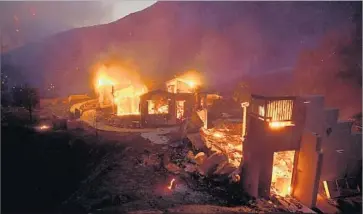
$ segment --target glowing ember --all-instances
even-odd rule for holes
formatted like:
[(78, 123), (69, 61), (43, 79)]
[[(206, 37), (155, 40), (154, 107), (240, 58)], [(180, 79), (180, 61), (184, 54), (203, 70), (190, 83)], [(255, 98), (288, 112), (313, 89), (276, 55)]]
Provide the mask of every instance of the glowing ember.
[(42, 132), (50, 129), (51, 127), (47, 125), (41, 125), (34, 127), (37, 131), (41, 131)]
[(50, 128), (50, 127), (46, 125), (43, 125), (39, 127), (41, 130), (45, 130)]
[(269, 127), (272, 129), (278, 129), (289, 126), (294, 126), (294, 124), (290, 121), (284, 121), (282, 122), (274, 121), (269, 123)]
[(202, 128), (201, 131), (202, 136), (206, 139), (207, 145), (212, 151), (219, 151), (227, 155), (229, 164), (237, 169), (240, 165), (242, 160), (242, 153), (243, 149), (241, 137), (242, 136), (231, 133), (229, 129), (226, 128), (222, 129), (215, 129), (217, 128), (210, 129), (206, 129)]
[(223, 136), (223, 134), (219, 132), (215, 132), (214, 134), (213, 132), (213, 136), (217, 138), (222, 138)]
[(144, 84), (142, 84), (139, 77), (137, 73), (131, 71), (122, 66), (114, 65), (110, 66), (100, 65), (96, 71), (94, 86), (95, 90), (99, 97), (100, 108), (115, 106), (117, 115), (135, 115), (140, 114), (139, 104), (140, 102), (140, 96), (148, 91)]
[(169, 186), (167, 187), (170, 191), (171, 190), (175, 188), (175, 179), (173, 178), (170, 182)]

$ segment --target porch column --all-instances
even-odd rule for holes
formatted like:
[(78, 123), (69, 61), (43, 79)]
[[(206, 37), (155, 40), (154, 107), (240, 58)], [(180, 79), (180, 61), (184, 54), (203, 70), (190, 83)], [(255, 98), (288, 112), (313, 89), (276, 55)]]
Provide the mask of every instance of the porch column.
[(243, 117), (242, 132), (242, 137), (243, 141), (244, 141), (246, 134), (246, 125), (247, 119), (246, 121), (247, 111), (247, 107), (249, 106), (249, 102), (243, 102), (245, 103), (241, 103), (241, 107), (243, 108)]

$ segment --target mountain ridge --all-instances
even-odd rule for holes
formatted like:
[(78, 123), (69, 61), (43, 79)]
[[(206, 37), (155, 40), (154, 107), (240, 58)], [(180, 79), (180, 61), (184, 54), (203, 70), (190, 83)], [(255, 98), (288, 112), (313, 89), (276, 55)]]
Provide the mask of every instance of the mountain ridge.
[[(140, 73), (146, 80), (164, 81), (178, 73), (190, 69), (194, 69), (204, 72), (208, 78), (207, 83), (211, 85), (218, 85), (223, 78), (236, 79), (240, 76), (258, 72), (272, 70), (279, 67), (293, 66), (300, 49), (305, 48), (298, 41), (307, 37), (312, 41), (326, 31), (310, 25), (315, 21), (327, 28), (336, 21), (325, 18), (320, 14), (305, 18), (294, 16), (288, 22), (284, 20), (301, 10), (311, 7), (303, 3), (292, 3), (230, 2), (158, 2), (150, 7), (108, 24), (79, 28), (59, 33), (40, 42), (27, 45), (10, 53), (15, 63), (19, 65), (23, 75), (30, 83), (44, 89), (51, 83), (59, 88), (59, 94), (66, 94), (83, 92), (90, 89), (90, 69), (93, 64), (108, 57), (113, 56), (122, 60), (130, 60), (137, 66)], [(269, 18), (278, 9), (283, 10), (273, 19)], [(278, 31), (274, 28), (289, 29), (286, 33)], [(322, 4), (314, 3), (318, 9)]]

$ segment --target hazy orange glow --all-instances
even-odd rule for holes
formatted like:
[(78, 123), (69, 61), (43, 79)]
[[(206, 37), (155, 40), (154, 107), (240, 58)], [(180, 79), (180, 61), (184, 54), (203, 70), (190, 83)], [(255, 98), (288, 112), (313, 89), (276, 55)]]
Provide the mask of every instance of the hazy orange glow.
[(282, 196), (286, 196), (291, 194), (291, 189), (292, 177), (294, 166), (295, 151), (283, 151), (281, 152), (276, 152), (274, 153), (273, 162), (273, 167), (271, 185), (271, 193), (276, 194)]
[(116, 64), (108, 66), (102, 65), (98, 66), (94, 80), (94, 87), (97, 94), (98, 94), (100, 106), (105, 107), (115, 105), (117, 115), (129, 115), (140, 114), (139, 104), (140, 102), (140, 95), (141, 95), (147, 92), (147, 88), (141, 81), (139, 75), (135, 72), (131, 71), (124, 67)]
[(191, 71), (188, 71), (179, 77), (181, 79), (186, 83), (192, 88), (194, 88), (201, 85), (202, 83), (202, 76), (198, 72), (194, 70), (189, 70)]

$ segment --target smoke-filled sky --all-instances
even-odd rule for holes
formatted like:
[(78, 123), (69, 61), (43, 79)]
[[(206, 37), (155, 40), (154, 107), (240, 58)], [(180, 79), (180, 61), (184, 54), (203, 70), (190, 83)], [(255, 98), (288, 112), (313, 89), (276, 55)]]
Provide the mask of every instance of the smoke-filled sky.
[(60, 1), (36, 2), (26, 1), (0, 2), (0, 22), (1, 32), (3, 36), (3, 42), (10, 46), (16, 46), (45, 37), (55, 33), (73, 28), (108, 23), (121, 18), (129, 14), (143, 9), (155, 3), (155, 1), (130, 1), (104, 0), (102, 1)]

